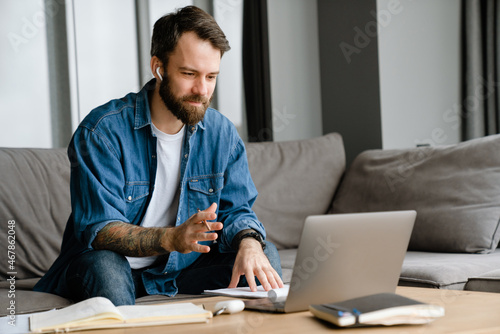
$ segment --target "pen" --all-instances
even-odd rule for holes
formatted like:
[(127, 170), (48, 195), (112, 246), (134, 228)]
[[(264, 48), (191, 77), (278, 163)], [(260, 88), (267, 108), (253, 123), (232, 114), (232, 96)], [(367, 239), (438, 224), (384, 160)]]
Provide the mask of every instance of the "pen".
[[(208, 231), (212, 230), (211, 229), (206, 220), (203, 220), (202, 223), (204, 223)], [(198, 209), (198, 212), (202, 212), (201, 211), (198, 207), (197, 211)]]

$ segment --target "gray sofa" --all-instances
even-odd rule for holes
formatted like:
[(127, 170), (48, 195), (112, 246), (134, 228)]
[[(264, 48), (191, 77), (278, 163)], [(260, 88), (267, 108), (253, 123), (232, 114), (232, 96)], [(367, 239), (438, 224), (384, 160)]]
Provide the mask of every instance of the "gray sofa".
[[(371, 150), (360, 154), (346, 171), (344, 149), (341, 135), (329, 134), (318, 138), (287, 142), (246, 144), (251, 174), (260, 194), (253, 208), (266, 227), (268, 237), (279, 249), (282, 263), (284, 280), (289, 282), (305, 216), (316, 214), (411, 209), (417, 210), (417, 219), (401, 274), (400, 285), (446, 289), (463, 289), (500, 292), (500, 251), (497, 247), (500, 236), (499, 222), (500, 210), (500, 136), (492, 136), (451, 146), (433, 148), (429, 147), (405, 150)], [(70, 210), (69, 181), (69, 163), (64, 149), (36, 149), (0, 148), (0, 230), (3, 237), (0, 255), (0, 315), (8, 315), (14, 301), (16, 315), (69, 305), (72, 301), (53, 295), (31, 291), (34, 284), (50, 266), (58, 254), (64, 229)], [(137, 299), (138, 304), (172, 300), (162, 296), (149, 296)], [(177, 299), (193, 297), (181, 295)]]

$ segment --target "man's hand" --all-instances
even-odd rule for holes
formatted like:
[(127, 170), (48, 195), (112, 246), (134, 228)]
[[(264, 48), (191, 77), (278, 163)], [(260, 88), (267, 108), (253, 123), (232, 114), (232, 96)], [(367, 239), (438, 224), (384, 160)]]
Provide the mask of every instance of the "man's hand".
[(219, 222), (206, 222), (207, 226), (203, 221), (216, 219), (215, 211), (218, 206), (214, 203), (207, 210), (196, 213), (185, 222), (179, 226), (166, 228), (162, 227), (144, 227), (122, 222), (112, 222), (99, 231), (92, 244), (95, 249), (106, 249), (114, 251), (125, 256), (139, 257), (160, 255), (175, 251), (186, 253), (193, 251), (205, 253), (210, 251), (210, 247), (198, 244), (199, 241), (214, 240), (218, 237), (217, 233), (206, 233), (212, 230), (222, 230), (223, 224)]
[(256, 240), (252, 238), (244, 238), (240, 243), (238, 252), (235, 261), (233, 269), (231, 281), (228, 288), (236, 288), (241, 275), (245, 275), (247, 281), (251, 291), (257, 291), (257, 287), (255, 277), (257, 277), (263, 287), (267, 291), (277, 288), (283, 288), (283, 282), (278, 274), (271, 265), (263, 251), (261, 244)]
[(208, 220), (216, 219), (217, 215), (215, 213), (218, 204), (213, 203), (208, 209), (199, 212), (190, 217), (186, 222), (174, 228), (170, 229), (169, 233), (165, 233), (162, 239), (162, 247), (170, 252), (175, 251), (182, 253), (188, 253), (193, 251), (203, 253), (207, 253), (211, 250), (209, 246), (199, 244), (198, 241), (212, 241), (218, 238), (217, 233), (206, 233), (210, 231), (222, 230), (223, 224), (219, 222), (205, 222)]

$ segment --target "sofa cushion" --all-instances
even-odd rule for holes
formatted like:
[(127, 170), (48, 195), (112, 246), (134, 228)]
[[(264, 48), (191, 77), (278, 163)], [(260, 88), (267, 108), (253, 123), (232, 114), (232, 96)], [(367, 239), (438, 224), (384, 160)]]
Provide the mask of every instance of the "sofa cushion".
[[(15, 278), (15, 290), (27, 290), (31, 291), (36, 284), (40, 279), (41, 278), (20, 279)], [(9, 289), (11, 285), (12, 281), (8, 279), (9, 280), (4, 280), (0, 281), (0, 289)]]
[(15, 262), (12, 270), (8, 267), (6, 247), (0, 254), (0, 276), (2, 280), (8, 278), (8, 272), (16, 272), (17, 279), (40, 277), (46, 272), (59, 253), (64, 228), (71, 209), (70, 204), (69, 178), (70, 174), (69, 162), (64, 149), (42, 149), (0, 148), (0, 233), (3, 237), (9, 233), (15, 236)]
[(339, 134), (333, 133), (321, 137), (299, 141), (252, 143), (247, 144), (247, 153), (250, 171), (259, 194), (253, 208), (260, 220), (265, 226), (268, 240), (274, 243), (278, 249), (291, 248), (297, 248), (305, 219), (309, 215), (326, 213), (345, 168), (345, 155), (342, 138)]
[(480, 275), (478, 276), (469, 278), (466, 284), (464, 289), (467, 290), (489, 292), (493, 292), (500, 293), (500, 268)]
[(500, 135), (494, 135), (449, 146), (416, 148), (403, 150), (371, 150), (361, 153), (354, 161), (348, 170), (335, 198), (331, 212), (337, 213), (415, 209), (418, 213), (408, 249), (419, 251), (484, 253), (492, 252), (497, 246), (500, 236), (499, 220), (500, 216)]
[[(54, 294), (40, 292), (21, 290), (16, 290), (15, 297), (15, 311), (16, 315), (30, 313), (45, 311), (56, 308), (60, 308), (68, 306), (73, 303), (69, 300)], [(8, 306), (12, 299), (8, 299), (8, 289), (0, 289), (0, 316), (5, 316), (9, 314)]]
[(462, 290), (470, 276), (477, 276), (490, 271), (496, 268), (500, 268), (500, 249), (496, 249), (493, 253), (487, 254), (469, 254), (441, 253), (421, 252), (411, 251), (407, 252), (404, 260), (400, 277), (399, 285), (420, 287)]

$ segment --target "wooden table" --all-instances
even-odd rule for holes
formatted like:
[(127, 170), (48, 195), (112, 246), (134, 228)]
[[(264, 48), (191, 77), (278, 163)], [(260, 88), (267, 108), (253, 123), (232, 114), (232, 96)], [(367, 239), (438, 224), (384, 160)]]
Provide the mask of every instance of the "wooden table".
[[(277, 314), (252, 311), (245, 311), (231, 315), (224, 314), (215, 317), (205, 324), (190, 324), (105, 330), (94, 332), (104, 334), (163, 333), (203, 333), (224, 334), (281, 333), (285, 334), (294, 333), (321, 333), (342, 332), (346, 334), (367, 333), (398, 333), (402, 334), (421, 333), (436, 333), (473, 334), (500, 333), (500, 294), (466, 291), (430, 289), (422, 288), (398, 287), (397, 293), (412, 298), (425, 302), (443, 306), (446, 313), (444, 317), (426, 325), (404, 326), (346, 329), (341, 329), (317, 319), (309, 312), (302, 312), (286, 314)], [(225, 297), (212, 297), (191, 301), (197, 304), (204, 304), (206, 309), (212, 309), (216, 302), (229, 299)]]

